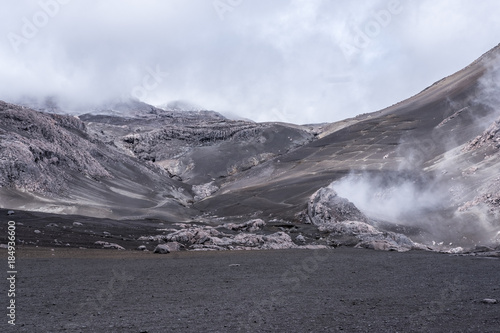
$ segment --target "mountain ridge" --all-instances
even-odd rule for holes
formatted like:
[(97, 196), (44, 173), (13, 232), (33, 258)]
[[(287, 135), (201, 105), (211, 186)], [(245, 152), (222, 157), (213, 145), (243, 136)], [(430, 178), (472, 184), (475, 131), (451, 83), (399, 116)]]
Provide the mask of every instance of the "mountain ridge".
[[(216, 112), (203, 110), (181, 111), (185, 103), (162, 109), (140, 102), (122, 103), (112, 112), (103, 110), (78, 116), (45, 113), (0, 101), (0, 206), (6, 208), (123, 219), (158, 218), (173, 222), (199, 221), (216, 224), (222, 219), (243, 220), (253, 218), (282, 221), (306, 228), (308, 203), (319, 190), (330, 186), (341, 188), (339, 195), (346, 197), (367, 214), (372, 225), (385, 226), (389, 233), (403, 226), (420, 229), (419, 242), (432, 235), (449, 240), (454, 239), (453, 233), (462, 233), (469, 245), (485, 240), (498, 226), (500, 207), (497, 195), (500, 191), (500, 182), (493, 176), (500, 163), (497, 140), (500, 103), (495, 94), (500, 86), (498, 63), (500, 44), (463, 69), (433, 84), (414, 96), (382, 110), (329, 124), (298, 125), (275, 122), (257, 123), (244, 120), (231, 120)], [(445, 229), (446, 221), (457, 221), (448, 233)], [(395, 201), (405, 195), (415, 202)], [(469, 227), (478, 218), (481, 222)]]

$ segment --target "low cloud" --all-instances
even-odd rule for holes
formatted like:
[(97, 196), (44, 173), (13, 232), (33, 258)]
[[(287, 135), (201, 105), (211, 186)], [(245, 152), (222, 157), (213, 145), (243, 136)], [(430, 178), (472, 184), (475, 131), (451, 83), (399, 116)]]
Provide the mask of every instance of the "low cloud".
[[(81, 0), (42, 0), (36, 1), (10, 2), (0, 16), (0, 28), (4, 37), (0, 42), (1, 99), (15, 101), (27, 96), (43, 97), (49, 95), (77, 104), (93, 103), (135, 94), (142, 85), (149, 69), (157, 67), (169, 75), (151, 89), (139, 94), (146, 103), (161, 104), (175, 100), (186, 100), (208, 108), (260, 121), (277, 120), (301, 123), (333, 121), (382, 108), (415, 94), (435, 81), (460, 69), (499, 42), (491, 31), (499, 31), (500, 23), (493, 14), (500, 10), (499, 1), (464, 1), (452, 5), (447, 1), (368, 1), (284, 0), (269, 2), (261, 0), (249, 1), (180, 1), (141, 1), (95, 0), (91, 6)], [(22, 42), (13, 42), (13, 34), (23, 38)]]

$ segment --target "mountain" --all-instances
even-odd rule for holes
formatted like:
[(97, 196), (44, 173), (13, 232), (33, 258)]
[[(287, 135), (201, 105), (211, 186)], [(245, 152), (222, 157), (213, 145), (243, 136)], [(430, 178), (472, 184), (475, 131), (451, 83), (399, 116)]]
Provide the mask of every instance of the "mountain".
[(359, 245), (368, 241), (358, 234), (371, 235), (371, 247), (385, 246), (396, 239), (401, 245), (403, 233), (414, 241), (430, 246), (435, 243), (469, 247), (499, 241), (500, 233), (500, 155), (499, 60), (499, 45), (464, 69), (435, 83), (415, 96), (382, 110), (335, 123), (303, 126), (283, 123), (259, 123), (243, 120), (230, 120), (216, 112), (204, 110), (186, 102), (175, 102), (159, 108), (137, 101), (120, 101), (101, 106), (78, 117), (37, 111), (24, 106), (0, 102), (0, 204), (3, 208), (119, 219), (159, 218), (167, 222), (196, 222), (218, 226), (224, 221), (264, 220), (269, 232), (278, 228), (283, 231), (299, 230), (314, 244), (346, 244), (351, 242), (333, 235), (346, 227)]
[(151, 163), (144, 163), (131, 156), (124, 154), (114, 146), (98, 140), (90, 136), (86, 124), (76, 117), (38, 112), (27, 108), (0, 102), (0, 204), (4, 207), (51, 212), (114, 217), (141, 215), (154, 214), (156, 207), (163, 207), (161, 215), (173, 218), (178, 218), (187, 214), (187, 202), (191, 196), (189, 186), (169, 178), (163, 169)]
[[(380, 111), (349, 119), (348, 124), (283, 156), (273, 159), (246, 172), (221, 181), (219, 194), (196, 204), (197, 209), (221, 216), (247, 214), (260, 210), (263, 216), (276, 216), (291, 220), (300, 220), (300, 213), (306, 208), (308, 199), (317, 189), (337, 181), (351, 200), (375, 218), (392, 219), (392, 223), (415, 226), (426, 229), (437, 238), (458, 242), (457, 233), (463, 239), (468, 237), (477, 242), (488, 237), (493, 230), (499, 231), (500, 207), (497, 200), (499, 191), (498, 119), (500, 112), (497, 96), (499, 85), (498, 57), (500, 50), (499, 45), (464, 69), (439, 81), (413, 97)], [(397, 210), (389, 205), (404, 205)], [(399, 209), (400, 214), (390, 214)], [(374, 200), (378, 197), (388, 200)]]

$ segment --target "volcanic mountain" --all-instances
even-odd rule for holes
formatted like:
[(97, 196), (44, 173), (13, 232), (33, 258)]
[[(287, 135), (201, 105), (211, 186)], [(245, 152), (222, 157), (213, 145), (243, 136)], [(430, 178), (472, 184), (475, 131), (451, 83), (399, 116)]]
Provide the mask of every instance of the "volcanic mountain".
[[(499, 62), (500, 46), (497, 46), (464, 69), (435, 83), (415, 96), (382, 110), (329, 124), (301, 125), (274, 122), (264, 123), (228, 119), (216, 112), (204, 110), (180, 111), (175, 107), (159, 108), (136, 101), (112, 105), (77, 116), (36, 111), (25, 106), (0, 102), (0, 206), (6, 209), (36, 212), (41, 219), (44, 213), (58, 214), (63, 220), (66, 214), (129, 221), (158, 219), (166, 223), (182, 222), (218, 226), (223, 223), (262, 220), (268, 231), (297, 232), (311, 244), (341, 245), (350, 243), (330, 236), (341, 229), (331, 223), (341, 222), (355, 236), (372, 229), (392, 239), (401, 233), (430, 246), (432, 242), (470, 246), (498, 241), (500, 226), (500, 137)], [(251, 222), (248, 227), (263, 224)]]

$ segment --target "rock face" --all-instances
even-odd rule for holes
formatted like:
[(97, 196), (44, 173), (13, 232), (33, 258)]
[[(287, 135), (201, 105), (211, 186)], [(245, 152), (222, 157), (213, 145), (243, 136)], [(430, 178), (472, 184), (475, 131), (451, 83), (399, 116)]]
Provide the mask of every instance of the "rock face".
[(469, 151), (476, 150), (480, 148), (484, 148), (486, 147), (491, 149), (496, 150), (500, 149), (500, 117), (494, 122), (492, 123), (490, 127), (485, 130), (484, 133), (478, 136), (474, 139), (466, 146), (464, 148), (465, 151)]
[(283, 124), (260, 123), (238, 120), (230, 120), (213, 111), (166, 111), (152, 107), (150, 112), (132, 117), (124, 117), (86, 114), (79, 117), (86, 123), (90, 133), (105, 142), (111, 142), (125, 153), (144, 161), (150, 161), (164, 168), (171, 177), (197, 186), (209, 183), (215, 178), (230, 176), (263, 163), (274, 157), (281, 155), (312, 140), (315, 136), (301, 126), (287, 126)]
[(69, 173), (76, 173), (94, 179), (112, 178), (112, 176), (98, 160), (103, 157), (100, 147), (89, 140), (85, 133), (85, 126), (83, 122), (74, 117), (40, 113), (22, 107), (9, 104), (0, 101), (0, 186), (15, 187), (30, 191), (45, 193), (53, 193), (64, 189), (64, 183), (69, 177)]
[(379, 230), (368, 223), (368, 219), (355, 205), (344, 198), (339, 197), (331, 185), (315, 192), (310, 199), (308, 205), (306, 218), (312, 223), (317, 226), (319, 231), (323, 233), (328, 233), (327, 240), (327, 244), (334, 247), (343, 246), (352, 246), (377, 250), (394, 251), (402, 252), (414, 249), (428, 249), (424, 246), (414, 242), (403, 234)]
[(27, 108), (6, 103), (0, 101), (0, 205), (4, 206), (11, 195), (17, 200), (9, 201), (8, 205), (13, 208), (16, 204), (27, 209), (40, 210), (105, 217), (115, 215), (110, 213), (113, 208), (118, 216), (127, 211), (127, 216), (140, 215), (140, 209), (148, 208), (149, 214), (156, 205), (179, 212), (192, 198), (190, 187), (169, 178), (167, 172), (154, 164), (143, 162), (124, 154), (115, 147), (101, 141), (90, 135), (84, 122), (75, 117), (38, 112)]
[(307, 221), (317, 226), (322, 226), (327, 224), (351, 220), (367, 222), (368, 220), (366, 216), (352, 203), (346, 199), (338, 196), (332, 186), (330, 186), (321, 188), (312, 195), (308, 203), (306, 218)]
[(211, 195), (216, 192), (219, 188), (211, 182), (208, 183), (200, 185), (193, 185), (192, 189), (195, 195), (194, 198), (195, 201), (199, 201)]
[[(500, 179), (496, 171), (500, 162), (500, 118), (497, 118), (483, 133), (472, 140), (462, 149), (462, 152), (466, 152), (468, 157), (477, 163), (472, 164), (464, 173), (467, 177), (480, 176), (484, 178), (481, 185), (474, 190), (476, 194), (474, 198), (462, 204), (460, 208), (461, 211), (466, 211), (473, 207), (484, 206), (488, 208), (488, 213), (492, 216), (491, 220), (500, 221)], [(500, 228), (500, 224), (496, 225)]]
[(343, 246), (351, 246), (378, 250), (403, 252), (414, 249), (425, 250), (430, 250), (426, 246), (414, 242), (405, 235), (398, 233), (386, 231), (382, 231), (364, 222), (354, 221), (343, 221), (341, 222), (329, 222), (318, 228), (320, 231), (330, 233), (327, 237), (327, 244), (334, 247)]

